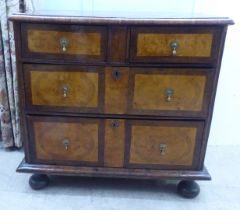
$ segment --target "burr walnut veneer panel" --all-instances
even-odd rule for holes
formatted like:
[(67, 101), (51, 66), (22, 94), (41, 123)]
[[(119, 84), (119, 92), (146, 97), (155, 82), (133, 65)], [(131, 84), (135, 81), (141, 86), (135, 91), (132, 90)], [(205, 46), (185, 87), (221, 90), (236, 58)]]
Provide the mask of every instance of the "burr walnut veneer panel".
[[(68, 106), (77, 107), (75, 106), (84, 107), (98, 107), (98, 74), (90, 72), (56, 72), (32, 71), (30, 74), (31, 80), (32, 100), (32, 104), (35, 105), (61, 106)], [(64, 93), (64, 87), (69, 88), (68, 93)]]
[(99, 161), (99, 151), (100, 139), (99, 135), (100, 131), (99, 120), (93, 120), (85, 119), (75, 120), (69, 121), (62, 118), (53, 118), (35, 117), (30, 117), (29, 120), (31, 129), (31, 137), (34, 142), (36, 154), (35, 153), (36, 162), (43, 162), (49, 160), (59, 164), (59, 161), (68, 162), (91, 162), (97, 164)]
[(172, 56), (172, 51), (170, 45), (173, 41), (177, 40), (179, 47), (176, 51), (176, 56), (197, 57), (211, 57), (211, 53), (213, 34), (159, 34), (153, 33), (143, 34), (139, 33), (137, 40), (137, 56)]
[(193, 122), (190, 123), (186, 122), (169, 122), (159, 121), (161, 122), (153, 121), (131, 121), (130, 133), (131, 139), (129, 154), (130, 152), (129, 164), (142, 165), (146, 167), (154, 167), (159, 166), (160, 168), (164, 168), (164, 165), (175, 166), (179, 165), (184, 166), (192, 167), (194, 157), (197, 157), (198, 155), (195, 151), (198, 140), (199, 142), (199, 137), (197, 133), (202, 131), (202, 127), (201, 123)]
[[(27, 31), (28, 41), (28, 48), (30, 52), (45, 53), (49, 53), (60, 54), (64, 53), (69, 54), (92, 55), (100, 55), (100, 45), (101, 37), (99, 33), (87, 32), (70, 32), (48, 31), (44, 31), (38, 30), (34, 29), (36, 30), (29, 30)], [(66, 38), (71, 44), (68, 45), (70, 46), (66, 46), (66, 53), (61, 47), (60, 43), (61, 38)]]
[[(201, 111), (203, 103), (207, 76), (204, 74), (194, 74), (194, 71), (189, 74), (178, 74), (177, 71), (171, 74), (167, 72), (161, 73), (161, 71), (157, 72), (150, 72), (140, 73), (136, 72), (134, 79), (133, 98), (133, 109), (142, 110), (160, 110), (197, 111)], [(167, 92), (170, 91), (170, 93)]]
[(73, 108), (82, 110), (83, 112), (87, 109), (97, 110), (100, 109), (100, 96), (101, 98), (100, 89), (101, 85), (100, 80), (101, 75), (100, 68), (81, 66), (82, 67), (75, 66), (31, 65), (24, 65), (25, 72), (25, 76), (27, 85), (27, 91), (29, 103), (28, 105), (31, 107), (38, 107), (42, 108), (46, 107), (50, 110), (54, 110), (55, 106), (56, 108), (61, 109), (67, 108), (69, 109)]

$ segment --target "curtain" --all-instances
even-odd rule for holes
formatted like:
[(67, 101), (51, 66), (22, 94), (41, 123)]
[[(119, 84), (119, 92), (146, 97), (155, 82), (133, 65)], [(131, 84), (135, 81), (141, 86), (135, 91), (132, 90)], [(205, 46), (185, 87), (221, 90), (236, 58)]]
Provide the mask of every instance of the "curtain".
[[(0, 0), (0, 16), (1, 20), (0, 35), (0, 138), (1, 144), (5, 147), (22, 147), (22, 139), (20, 139), (20, 126), (18, 102), (18, 96), (16, 74), (16, 67), (15, 50), (12, 24), (8, 20), (9, 15), (13, 13), (19, 12), (19, 0)], [(27, 10), (31, 10), (31, 0), (25, 1)]]

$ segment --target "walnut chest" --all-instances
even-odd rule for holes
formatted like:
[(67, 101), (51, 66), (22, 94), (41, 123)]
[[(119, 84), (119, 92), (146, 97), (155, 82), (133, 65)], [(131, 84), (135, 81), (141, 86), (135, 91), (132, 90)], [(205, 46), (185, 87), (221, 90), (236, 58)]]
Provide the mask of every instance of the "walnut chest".
[(127, 18), (51, 16), (16, 14), (11, 17), (14, 26), (17, 55), (17, 68), (22, 128), (22, 139), (24, 140), (25, 158), (16, 171), (34, 173), (30, 180), (30, 184), (35, 190), (47, 185), (47, 175), (65, 175), (162, 179), (175, 179), (181, 181), (177, 189), (186, 197), (194, 197), (199, 193), (199, 186), (192, 180), (209, 180), (210, 176), (203, 164), (212, 116), (214, 101), (227, 27), (234, 22), (227, 18), (171, 18)]

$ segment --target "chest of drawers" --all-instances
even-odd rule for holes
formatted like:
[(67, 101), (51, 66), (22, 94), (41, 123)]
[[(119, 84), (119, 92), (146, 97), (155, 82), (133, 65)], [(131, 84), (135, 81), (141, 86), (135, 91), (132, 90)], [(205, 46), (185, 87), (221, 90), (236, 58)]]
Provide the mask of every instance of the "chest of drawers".
[(22, 129), (22, 138), (24, 142), (25, 158), (16, 171), (35, 173), (30, 179), (31, 188), (40, 189), (47, 184), (47, 175), (67, 175), (113, 177), (148, 179), (179, 179), (178, 191), (185, 197), (194, 197), (199, 193), (199, 186), (192, 180), (209, 180), (210, 176), (204, 166), (204, 160), (222, 55), (227, 26), (233, 23), (229, 18), (169, 19), (146, 19), (45, 16), (20, 14), (11, 16), (14, 26), (17, 54), (17, 63)]

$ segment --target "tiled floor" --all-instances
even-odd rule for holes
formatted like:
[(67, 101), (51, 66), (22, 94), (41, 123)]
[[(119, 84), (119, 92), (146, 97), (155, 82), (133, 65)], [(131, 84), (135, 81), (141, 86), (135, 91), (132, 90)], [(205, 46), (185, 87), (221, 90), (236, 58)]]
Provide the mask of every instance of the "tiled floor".
[(201, 193), (197, 198), (189, 200), (182, 198), (175, 194), (175, 185), (173, 182), (151, 181), (145, 181), (114, 179), (80, 178), (76, 177), (72, 178), (68, 177), (53, 177), (50, 186), (40, 191), (34, 191), (29, 187), (28, 182), (29, 174), (21, 174), (14, 172), (17, 166), (23, 157), (22, 151), (6, 151), (0, 148), (0, 210), (62, 210), (60, 209), (68, 210), (79, 209), (90, 210), (94, 209), (101, 210), (126, 210), (151, 210), (155, 209), (168, 210), (172, 210), (176, 209), (183, 210), (240, 210), (240, 180), (238, 176), (240, 175), (240, 147), (228, 146), (209, 146), (207, 154), (206, 163), (213, 179), (211, 182), (205, 181), (199, 182), (201, 189)]

